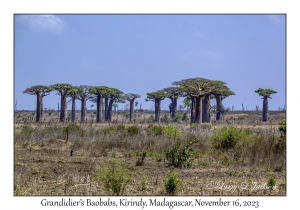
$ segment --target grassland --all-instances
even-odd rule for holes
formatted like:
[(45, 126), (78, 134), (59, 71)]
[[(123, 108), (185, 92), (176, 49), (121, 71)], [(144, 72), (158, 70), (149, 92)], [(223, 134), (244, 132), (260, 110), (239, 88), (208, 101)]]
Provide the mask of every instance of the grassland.
[[(178, 183), (174, 195), (254, 195), (286, 195), (286, 139), (278, 128), (281, 121), (285, 119), (285, 112), (269, 112), (269, 122), (261, 122), (261, 112), (230, 112), (225, 115), (223, 120), (219, 122), (212, 121), (211, 126), (190, 126), (183, 113), (178, 116), (176, 122), (171, 121), (167, 112), (162, 114), (162, 122), (158, 125), (151, 124), (153, 117), (152, 112), (135, 112), (135, 123), (128, 123), (128, 113), (115, 113), (111, 123), (94, 123), (95, 116), (94, 111), (88, 111), (88, 118), (86, 123), (71, 124), (68, 122), (58, 123), (58, 112), (44, 112), (43, 122), (37, 123), (33, 122), (34, 114), (24, 111), (15, 113), (14, 138), (14, 195), (84, 195), (88, 196), (101, 195), (123, 195), (138, 196), (159, 195), (164, 196), (170, 194), (165, 184), (171, 172), (178, 175)], [(192, 164), (173, 165), (171, 159), (166, 155), (168, 152), (177, 155), (182, 154), (187, 159), (181, 161)]]

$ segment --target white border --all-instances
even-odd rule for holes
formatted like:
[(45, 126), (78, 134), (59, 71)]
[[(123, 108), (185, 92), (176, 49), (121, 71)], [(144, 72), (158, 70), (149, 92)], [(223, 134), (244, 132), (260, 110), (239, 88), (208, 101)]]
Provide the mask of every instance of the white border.
[[(288, 130), (288, 136), (287, 197), (224, 197), (224, 200), (232, 200), (236, 199), (245, 200), (260, 200), (260, 205), (259, 209), (270, 209), (278, 207), (294, 207), (298, 206), (298, 198), (297, 196), (299, 181), (296, 177), (299, 171), (299, 167), (297, 163), (299, 151), (297, 149), (299, 139), (295, 138), (297, 134), (294, 132), (299, 126), (296, 120), (299, 107), (297, 102), (298, 90), (298, 76), (300, 56), (299, 34), (300, 18), (298, 4), (294, 1), (269, 1), (254, 0), (248, 1), (234, 0), (218, 0), (210, 1), (188, 0), (183, 1), (173, 0), (152, 0), (150, 1), (140, 0), (82, 1), (72, 1), (54, 0), (50, 1), (30, 0), (25, 1), (21, 0), (10, 1), (6, 0), (2, 0), (0, 4), (1, 46), (0, 51), (1, 69), (0, 73), (2, 94), (1, 97), (1, 103), (2, 117), (0, 121), (0, 126), (2, 133), (1, 138), (2, 144), (0, 148), (1, 160), (1, 200), (0, 205), (7, 209), (30, 207), (30, 209), (41, 209), (40, 201), (43, 197), (13, 197), (13, 109), (13, 15), (16, 13), (77, 13), (124, 13), (147, 13), (151, 14), (160, 13), (166, 14), (167, 13), (177, 14), (184, 13), (194, 13), (198, 14), (202, 13), (220, 13), (224, 14), (231, 13), (246, 14), (261, 13), (276, 13), (287, 14), (287, 82), (287, 97), (288, 101), (287, 106)], [(201, 197), (202, 199), (213, 200), (217, 200), (218, 197)], [(197, 197), (182, 197), (180, 199), (193, 200)], [(80, 199), (80, 197), (72, 197), (72, 199)], [(292, 96), (297, 99), (292, 101)], [(146, 200), (150, 198), (145, 197)]]

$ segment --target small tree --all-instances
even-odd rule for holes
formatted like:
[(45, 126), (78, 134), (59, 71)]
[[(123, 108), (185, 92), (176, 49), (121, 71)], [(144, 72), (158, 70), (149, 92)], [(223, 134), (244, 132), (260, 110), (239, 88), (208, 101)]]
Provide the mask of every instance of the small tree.
[(271, 89), (264, 89), (260, 88), (254, 91), (256, 92), (254, 93), (258, 93), (260, 97), (261, 96), (262, 96), (263, 102), (262, 119), (262, 121), (268, 121), (268, 98), (269, 98), (273, 99), (269, 96), (276, 93), (277, 93), (277, 92)]
[(36, 95), (37, 99), (36, 108), (36, 122), (39, 122), (41, 117), (42, 117), (43, 105), (43, 97), (49, 95), (52, 90), (52, 88), (48, 86), (38, 85), (36, 86), (32, 86), (24, 90), (23, 93), (27, 93), (31, 95)]

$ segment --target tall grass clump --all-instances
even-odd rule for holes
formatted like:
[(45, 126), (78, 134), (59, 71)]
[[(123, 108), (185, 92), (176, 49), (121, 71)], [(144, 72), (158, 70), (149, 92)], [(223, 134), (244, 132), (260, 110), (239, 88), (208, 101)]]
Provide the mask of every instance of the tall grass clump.
[(113, 160), (108, 163), (104, 164), (102, 164), (96, 169), (95, 174), (96, 177), (98, 182), (104, 184), (105, 189), (113, 195), (120, 196), (118, 195), (123, 195), (126, 186), (131, 179), (132, 175), (132, 174), (126, 167), (119, 163), (119, 159), (115, 158)]
[(166, 189), (167, 194), (172, 195), (174, 195), (178, 189), (179, 183), (180, 182), (179, 175), (177, 173), (173, 172), (168, 174), (164, 181), (165, 191)]

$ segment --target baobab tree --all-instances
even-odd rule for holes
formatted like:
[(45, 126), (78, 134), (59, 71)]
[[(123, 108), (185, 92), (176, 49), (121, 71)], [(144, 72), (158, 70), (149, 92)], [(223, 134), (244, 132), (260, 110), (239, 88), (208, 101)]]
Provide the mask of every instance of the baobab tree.
[(102, 118), (103, 119), (102, 115), (103, 103), (103, 94), (107, 93), (107, 91), (109, 88), (110, 87), (102, 86), (92, 86), (94, 87), (90, 87), (89, 91), (91, 94), (96, 96), (96, 98), (92, 98), (92, 101), (95, 102), (96, 102), (96, 122), (101, 122)]
[(222, 105), (222, 101), (229, 96), (234, 95), (235, 95), (235, 93), (231, 91), (228, 87), (224, 85), (223, 87), (222, 87), (218, 90), (214, 92), (214, 95), (216, 99), (216, 107), (217, 105), (216, 109), (217, 113), (216, 114), (216, 120), (221, 120), (221, 112), (223, 107)]
[(123, 92), (118, 89), (114, 88), (110, 88), (109, 93), (109, 101), (106, 115), (106, 119), (107, 121), (111, 121), (111, 116), (113, 104), (114, 102), (117, 103), (123, 103), (125, 102), (123, 96)]
[(90, 95), (89, 90), (90, 86), (84, 85), (80, 85), (79, 88), (77, 96), (77, 99), (81, 101), (81, 122), (85, 122), (86, 118), (86, 101), (89, 99)]
[(171, 112), (171, 116), (173, 119), (177, 111), (177, 101), (179, 96), (180, 98), (183, 94), (178, 87), (167, 87), (169, 88), (165, 88), (161, 91), (165, 91), (168, 95), (168, 97), (171, 101), (171, 105), (172, 103), (171, 108), (172, 106)]
[(149, 101), (154, 101), (155, 105), (155, 117), (154, 121), (156, 122), (160, 122), (160, 117), (161, 101), (163, 100), (170, 95), (168, 94), (164, 91), (161, 90), (159, 91), (147, 93), (147, 98), (144, 100)]
[(71, 84), (63, 83), (59, 83), (49, 86), (54, 90), (58, 91), (57, 94), (61, 96), (61, 101), (60, 106), (61, 104), (60, 115), (60, 121), (63, 122), (66, 120), (67, 110), (67, 100), (66, 100), (70, 90), (72, 90), (73, 86)]
[(71, 115), (71, 121), (74, 122), (75, 120), (76, 107), (76, 103), (75, 102), (77, 98), (80, 91), (80, 88), (77, 86), (73, 86), (71, 90), (69, 90), (68, 98), (69, 97), (70, 97), (72, 102)]
[(269, 96), (276, 93), (277, 93), (277, 92), (271, 89), (264, 89), (260, 88), (254, 91), (256, 92), (254, 93), (258, 93), (260, 97), (261, 96), (262, 96), (263, 102), (262, 119), (262, 121), (268, 121), (268, 98), (269, 98), (273, 99)]
[(125, 100), (129, 101), (130, 103), (130, 119), (129, 117), (130, 122), (132, 122), (133, 116), (134, 106), (134, 102), (136, 98), (140, 98), (141, 96), (138, 94), (129, 93), (124, 95)]
[(32, 86), (28, 88), (23, 91), (23, 95), (25, 93), (32, 95), (36, 95), (37, 99), (36, 108), (36, 122), (39, 122), (41, 117), (42, 117), (43, 105), (43, 97), (49, 95), (52, 90), (51, 87), (42, 85), (35, 85), (37, 86)]
[(198, 123), (202, 122), (202, 107), (203, 97), (206, 95), (210, 94), (210, 88), (212, 85), (210, 80), (202, 78), (190, 78), (192, 79), (187, 79), (176, 82), (173, 82), (173, 85), (178, 85), (180, 90), (187, 93), (191, 98), (192, 102), (191, 115), (191, 124), (194, 123)]

